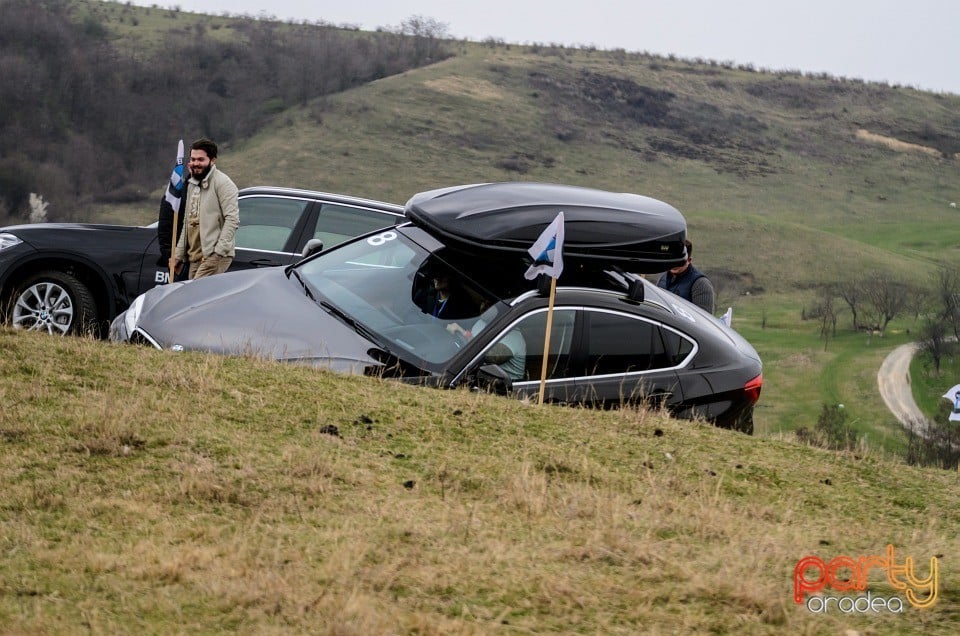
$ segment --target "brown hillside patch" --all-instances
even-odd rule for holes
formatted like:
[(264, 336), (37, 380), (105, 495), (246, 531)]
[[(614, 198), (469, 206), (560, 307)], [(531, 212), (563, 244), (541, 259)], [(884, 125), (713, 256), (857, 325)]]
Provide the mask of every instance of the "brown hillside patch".
[(438, 92), (456, 95), (464, 95), (476, 99), (486, 101), (498, 101), (504, 99), (503, 91), (491, 83), (480, 79), (451, 76), (425, 81), (425, 86)]
[(930, 155), (936, 157), (942, 156), (940, 152), (934, 148), (917, 144), (902, 141), (895, 138), (873, 133), (864, 129), (858, 129), (856, 133), (857, 138), (871, 143), (878, 144), (899, 152), (918, 152)]

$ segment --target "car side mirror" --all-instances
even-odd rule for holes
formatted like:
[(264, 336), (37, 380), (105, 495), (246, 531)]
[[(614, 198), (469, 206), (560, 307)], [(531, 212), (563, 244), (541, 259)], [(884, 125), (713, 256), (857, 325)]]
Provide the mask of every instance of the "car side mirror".
[(484, 355), (483, 362), (488, 365), (501, 365), (506, 363), (513, 357), (514, 353), (507, 345), (502, 342), (498, 342), (491, 347)]
[(477, 370), (476, 379), (477, 388), (499, 395), (505, 395), (512, 391), (512, 380), (508, 374), (500, 367), (495, 364), (485, 364)]
[(314, 238), (307, 241), (302, 251), (302, 257), (305, 258), (323, 250), (324, 245), (321, 239)]

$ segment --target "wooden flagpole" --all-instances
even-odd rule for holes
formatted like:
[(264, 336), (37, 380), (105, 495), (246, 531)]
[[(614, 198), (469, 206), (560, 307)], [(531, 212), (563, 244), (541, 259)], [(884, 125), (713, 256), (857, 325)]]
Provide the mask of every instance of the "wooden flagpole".
[(538, 399), (538, 406), (543, 404), (547, 371), (552, 325), (554, 303), (556, 288), (556, 278), (551, 277), (551, 285), (548, 306), (548, 310), (545, 334), (540, 383)]
[(168, 284), (174, 283), (175, 278), (175, 263), (178, 233), (178, 220), (179, 210), (173, 210), (173, 220), (170, 258), (168, 262), (169, 272)]
[[(169, 275), (168, 284), (172, 284), (175, 280), (176, 270), (175, 266), (176, 258), (176, 249), (178, 241), (178, 219), (182, 197), (186, 196), (186, 189), (183, 176), (187, 169), (184, 157), (184, 143), (182, 138), (178, 141), (177, 162), (165, 192), (165, 199), (169, 203), (173, 214), (172, 225), (172, 232), (170, 256), (168, 263)], [(176, 167), (181, 167), (178, 184), (181, 189), (181, 195), (177, 200), (177, 206), (173, 205), (169, 198), (170, 190), (174, 183), (173, 179), (177, 172)]]

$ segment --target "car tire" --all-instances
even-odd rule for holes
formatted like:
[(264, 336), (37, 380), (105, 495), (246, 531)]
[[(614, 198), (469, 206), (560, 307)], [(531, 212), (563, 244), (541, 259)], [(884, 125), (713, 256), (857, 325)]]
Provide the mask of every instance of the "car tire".
[(733, 430), (749, 435), (754, 435), (753, 409), (751, 407), (748, 412), (740, 415), (732, 427)]
[(97, 317), (97, 310), (95, 301), (87, 286), (74, 276), (65, 272), (45, 271), (26, 279), (17, 289), (13, 295), (9, 319), (13, 327), (33, 331), (43, 331), (55, 335), (70, 335), (91, 333), (95, 328)]

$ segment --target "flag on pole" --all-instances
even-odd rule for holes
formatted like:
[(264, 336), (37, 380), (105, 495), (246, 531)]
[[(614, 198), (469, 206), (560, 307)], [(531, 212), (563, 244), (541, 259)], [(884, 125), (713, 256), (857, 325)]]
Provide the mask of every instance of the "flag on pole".
[[(184, 178), (186, 166), (184, 164), (184, 141), (180, 139), (178, 145), (176, 161), (169, 180), (161, 198), (158, 215), (157, 237), (160, 254), (157, 265), (166, 268), (170, 267), (170, 258), (179, 237), (180, 225), (179, 221), (182, 217), (182, 205), (185, 201), (186, 182)], [(171, 273), (170, 282), (174, 281)]]
[(948, 419), (950, 421), (960, 421), (960, 384), (957, 384), (947, 391), (942, 397), (952, 402), (954, 404)]
[(184, 144), (183, 139), (179, 140), (176, 163), (172, 172), (165, 196), (165, 200), (169, 203), (171, 208), (175, 211), (179, 210), (180, 200), (183, 194), (184, 181), (183, 177), (184, 171)]
[(548, 225), (528, 251), (534, 262), (527, 270), (524, 275), (526, 279), (533, 280), (540, 274), (545, 274), (554, 279), (559, 278), (563, 269), (562, 249), (564, 240), (564, 216), (561, 210), (553, 221)]
[(727, 311), (718, 319), (721, 323), (728, 327), (732, 327), (732, 307), (728, 307)]

